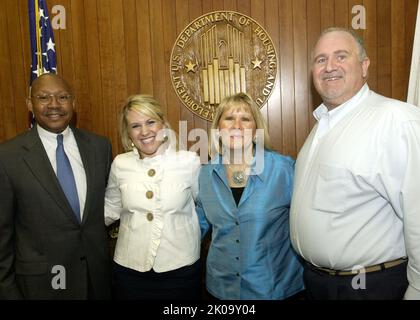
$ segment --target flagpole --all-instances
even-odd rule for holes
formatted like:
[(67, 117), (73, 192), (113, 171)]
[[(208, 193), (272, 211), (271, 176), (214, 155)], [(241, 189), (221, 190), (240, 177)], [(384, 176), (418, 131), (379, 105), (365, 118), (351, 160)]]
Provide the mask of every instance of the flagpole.
[(39, 11), (38, 0), (34, 0), (35, 10), (35, 21), (36, 33), (37, 57), (37, 65), (38, 75), (39, 77), (42, 73), (43, 69), (42, 60), (42, 51), (41, 42), (40, 25), (39, 27), (40, 20)]
[[(57, 68), (54, 38), (54, 34), (49, 17), (47, 4), (47, 0), (27, 0), (28, 6), (29, 26), (29, 30), (31, 50), (31, 61), (32, 59), (29, 81), (30, 87), (33, 80), (45, 73), (51, 72), (56, 73)], [(29, 126), (32, 127), (33, 123), (33, 117), (30, 118)], [(29, 88), (29, 99), (31, 95), (31, 91)]]

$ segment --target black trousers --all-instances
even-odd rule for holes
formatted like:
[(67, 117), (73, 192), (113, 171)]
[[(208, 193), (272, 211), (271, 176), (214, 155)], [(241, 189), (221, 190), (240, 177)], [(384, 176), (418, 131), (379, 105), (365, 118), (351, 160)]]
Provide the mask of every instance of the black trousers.
[(306, 295), (308, 300), (401, 300), (408, 286), (408, 282), (406, 273), (407, 267), (407, 262), (394, 267), (379, 271), (370, 273), (345, 276), (334, 276), (316, 270), (307, 264), (304, 265), (304, 280), (306, 288)]
[(114, 262), (113, 284), (114, 290), (114, 298), (118, 300), (197, 300), (201, 299), (201, 276), (200, 259), (192, 265), (187, 266), (174, 270), (166, 272), (158, 273), (152, 270), (147, 272), (141, 272), (121, 266)]

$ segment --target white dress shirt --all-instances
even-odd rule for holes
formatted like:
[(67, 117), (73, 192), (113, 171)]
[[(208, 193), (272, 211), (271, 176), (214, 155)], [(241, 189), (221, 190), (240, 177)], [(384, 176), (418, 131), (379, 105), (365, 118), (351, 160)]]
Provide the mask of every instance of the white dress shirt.
[(162, 155), (140, 159), (137, 150), (118, 155), (112, 163), (105, 200), (105, 219), (107, 226), (120, 218), (119, 232), (114, 257), (114, 261), (121, 265), (144, 273), (152, 269), (157, 272), (165, 272), (192, 264), (199, 259), (201, 240), (199, 223), (195, 208), (195, 199), (198, 193), (198, 177), (200, 166), (200, 159), (194, 152), (184, 151), (178, 151), (168, 148)]
[[(79, 202), (81, 220), (83, 217), (83, 213), (86, 201), (87, 185), (85, 170), (75, 138), (71, 129), (68, 127), (61, 133), (63, 136), (63, 143), (64, 149), (70, 162), (75, 179)], [(57, 134), (47, 131), (37, 124), (37, 131), (41, 140), (48, 157), (56, 175), (57, 173), (56, 155), (57, 141)]]
[[(420, 297), (420, 238), (420, 132), (420, 110), (414, 106), (376, 94), (365, 85), (359, 93), (342, 106), (330, 113), (331, 119), (339, 119), (329, 123), (328, 130), (315, 142), (318, 126), (314, 127), (297, 158), (293, 197), (291, 207), (291, 240), (296, 251), (307, 261), (317, 266), (340, 270), (350, 270), (364, 266), (368, 266), (408, 256), (409, 260), (408, 269), (409, 288), (406, 293), (406, 298)], [(317, 118), (318, 112), (326, 107), (322, 105), (314, 112)], [(316, 143), (310, 156), (311, 145)]]

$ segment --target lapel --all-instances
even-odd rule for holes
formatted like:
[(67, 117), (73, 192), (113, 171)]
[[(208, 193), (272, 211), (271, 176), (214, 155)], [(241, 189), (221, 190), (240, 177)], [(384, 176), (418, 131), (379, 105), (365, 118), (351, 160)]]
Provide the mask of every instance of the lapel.
[(61, 188), (55, 173), (38, 134), (35, 125), (28, 133), (23, 144), (23, 148), (28, 152), (24, 155), (23, 159), (35, 177), (50, 196), (55, 201), (57, 205), (74, 223), (79, 224)]
[(76, 128), (71, 127), (78, 146), (79, 151), (83, 164), (86, 176), (87, 190), (85, 205), (83, 213), (82, 224), (83, 225), (88, 217), (89, 212), (91, 211), (90, 208), (92, 205), (92, 191), (94, 188), (93, 184), (95, 180), (95, 148), (91, 144), (89, 137), (84, 133)]

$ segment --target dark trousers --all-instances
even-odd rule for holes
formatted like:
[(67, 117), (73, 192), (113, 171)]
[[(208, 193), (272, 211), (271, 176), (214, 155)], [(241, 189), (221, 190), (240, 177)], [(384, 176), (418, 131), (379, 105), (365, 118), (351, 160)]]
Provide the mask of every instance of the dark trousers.
[(141, 272), (121, 266), (114, 262), (114, 272), (113, 276), (114, 288), (114, 297), (118, 300), (197, 300), (201, 299), (201, 276), (200, 259), (192, 265), (166, 272), (158, 273), (152, 270), (147, 272)]
[(312, 300), (401, 300), (408, 286), (408, 282), (406, 273), (407, 266), (407, 262), (394, 267), (380, 271), (363, 274), (358, 274), (346, 276), (333, 276), (315, 269), (307, 264), (304, 265), (304, 280), (306, 288), (307, 299)]

